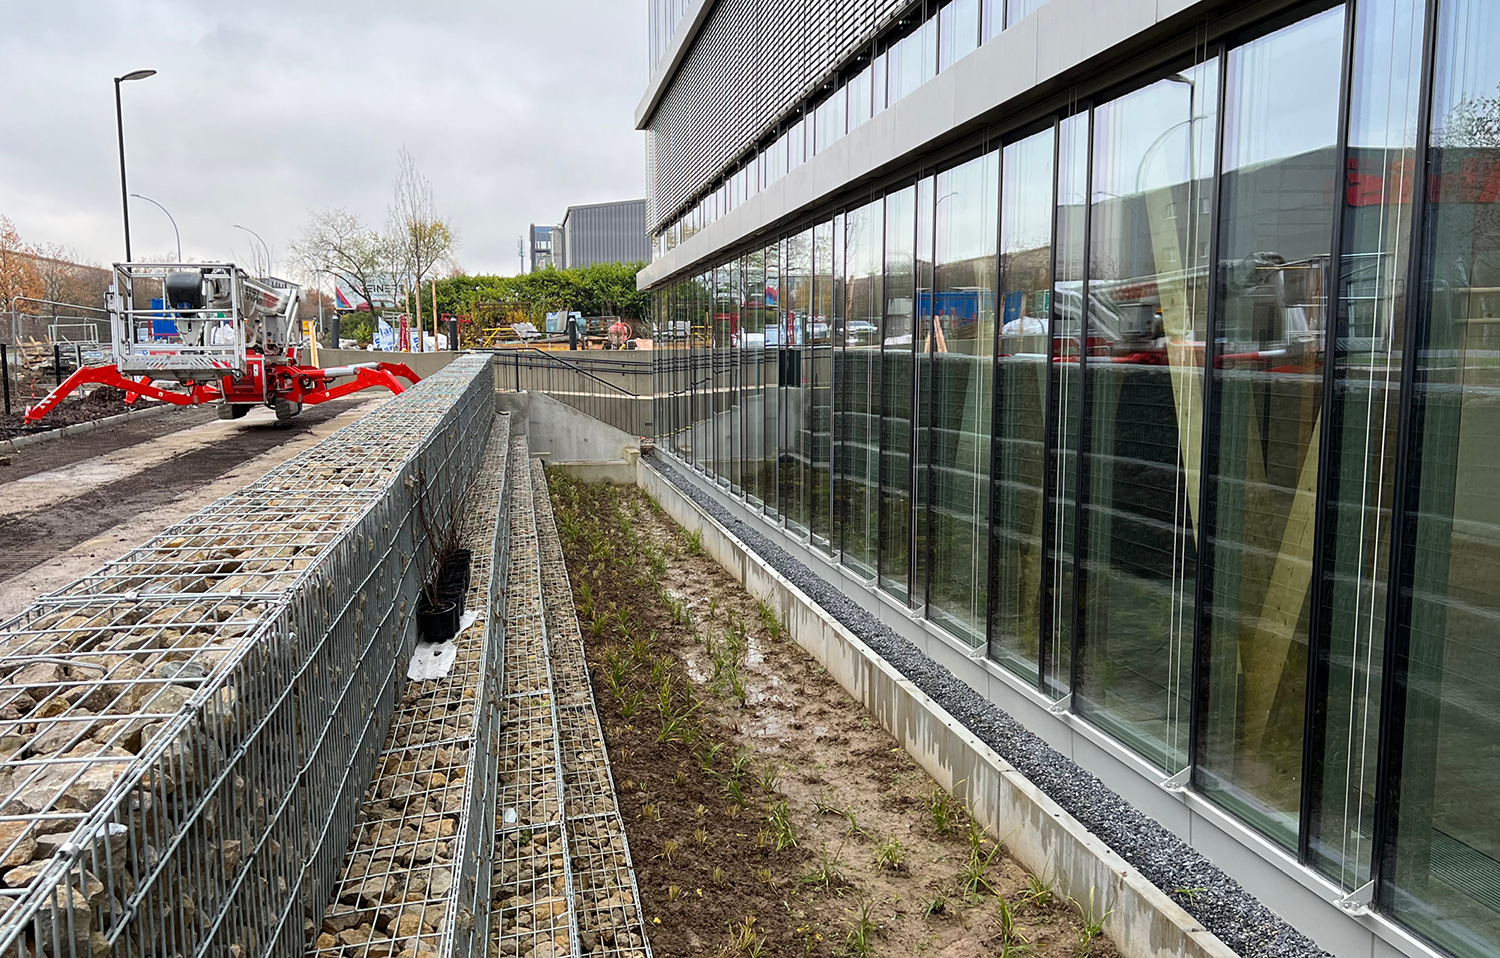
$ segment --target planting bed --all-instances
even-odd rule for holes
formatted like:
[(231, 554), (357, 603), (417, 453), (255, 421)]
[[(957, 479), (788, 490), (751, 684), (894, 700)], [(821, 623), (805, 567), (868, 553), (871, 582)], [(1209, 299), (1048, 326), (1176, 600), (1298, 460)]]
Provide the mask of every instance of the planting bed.
[(1047, 876), (1030, 876), (984, 833), (814, 661), (781, 632), (781, 625), (636, 488), (581, 484), (553, 471), (552, 499), (575, 595), (584, 646), (638, 879), (646, 929), (655, 955), (870, 954), (1112, 956), (1116, 949), (1096, 931), (1101, 914), (1053, 894)]

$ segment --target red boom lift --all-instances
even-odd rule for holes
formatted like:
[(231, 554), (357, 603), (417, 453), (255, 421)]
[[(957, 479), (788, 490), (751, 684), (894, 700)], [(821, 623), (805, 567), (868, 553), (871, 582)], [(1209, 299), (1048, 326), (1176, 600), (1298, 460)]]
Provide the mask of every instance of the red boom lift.
[(258, 404), (273, 408), (279, 420), (297, 416), (305, 404), (317, 404), (367, 388), (383, 387), (398, 395), (419, 378), (403, 363), (375, 362), (328, 368), (300, 365), (298, 352), (308, 344), (295, 317), (302, 291), (299, 286), (273, 277), (253, 278), (232, 264), (115, 264), (115, 280), (106, 297), (111, 326), (113, 364), (80, 368), (24, 415), (29, 423), (42, 419), (73, 391), (89, 383), (123, 388), (130, 403), (143, 396), (182, 406), (217, 402), (220, 419), (238, 419)]

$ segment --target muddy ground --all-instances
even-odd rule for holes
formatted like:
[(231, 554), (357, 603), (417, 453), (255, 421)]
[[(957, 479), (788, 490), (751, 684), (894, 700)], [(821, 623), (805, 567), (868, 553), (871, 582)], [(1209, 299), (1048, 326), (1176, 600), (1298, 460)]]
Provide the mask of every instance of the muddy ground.
[(65, 436), (8, 453), (12, 463), (0, 469), (0, 599), (0, 620), (21, 609), (36, 595), (62, 585), (140, 543), (163, 528), (248, 483), (317, 440), (368, 411), (380, 399), (362, 395), (307, 408), (296, 420), (279, 424), (269, 410), (258, 410), (240, 421), (219, 422), (212, 408), (185, 409), (75, 436)]
[(30, 396), (23, 397), (12, 394), (12, 412), (8, 414), (0, 413), (0, 441), (37, 432), (101, 419), (159, 405), (156, 401), (142, 399), (134, 404), (126, 404), (124, 391), (111, 387), (100, 387), (83, 396), (71, 397), (65, 400), (43, 420), (32, 425), (24, 420), (25, 407), (35, 401)]
[(588, 655), (655, 953), (661, 956), (926, 954), (957, 958), (986, 955), (1113, 956), (1116, 949), (1097, 932), (1102, 916), (1055, 894), (1046, 876), (1030, 876), (969, 819), (960, 802), (943, 792), (828, 674), (785, 634), (770, 609), (755, 601), (637, 488), (579, 484), (554, 471), (549, 476)]

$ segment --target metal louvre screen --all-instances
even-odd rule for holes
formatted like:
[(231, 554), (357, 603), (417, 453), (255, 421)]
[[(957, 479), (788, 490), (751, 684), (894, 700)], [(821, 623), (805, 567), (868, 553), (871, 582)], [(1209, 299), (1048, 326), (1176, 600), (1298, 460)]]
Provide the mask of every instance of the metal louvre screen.
[(708, 18), (651, 120), (648, 167), (655, 171), (651, 225), (652, 231), (729, 163), (748, 150), (771, 125), (872, 35), (877, 26), (913, 4), (902, 0), (721, 0)]

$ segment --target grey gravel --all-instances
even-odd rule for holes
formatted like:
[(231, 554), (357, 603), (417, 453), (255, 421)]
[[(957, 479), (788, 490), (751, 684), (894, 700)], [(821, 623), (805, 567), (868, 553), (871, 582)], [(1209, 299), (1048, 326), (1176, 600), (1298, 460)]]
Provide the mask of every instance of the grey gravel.
[(930, 697), (1025, 776), (1243, 958), (1328, 958), (1332, 957), (1253, 897), (1241, 885), (1155, 820), (1133, 807), (1091, 774), (1035, 736), (1020, 723), (899, 635), (779, 546), (729, 513), (715, 497), (700, 490), (666, 456), (651, 454), (647, 462)]

